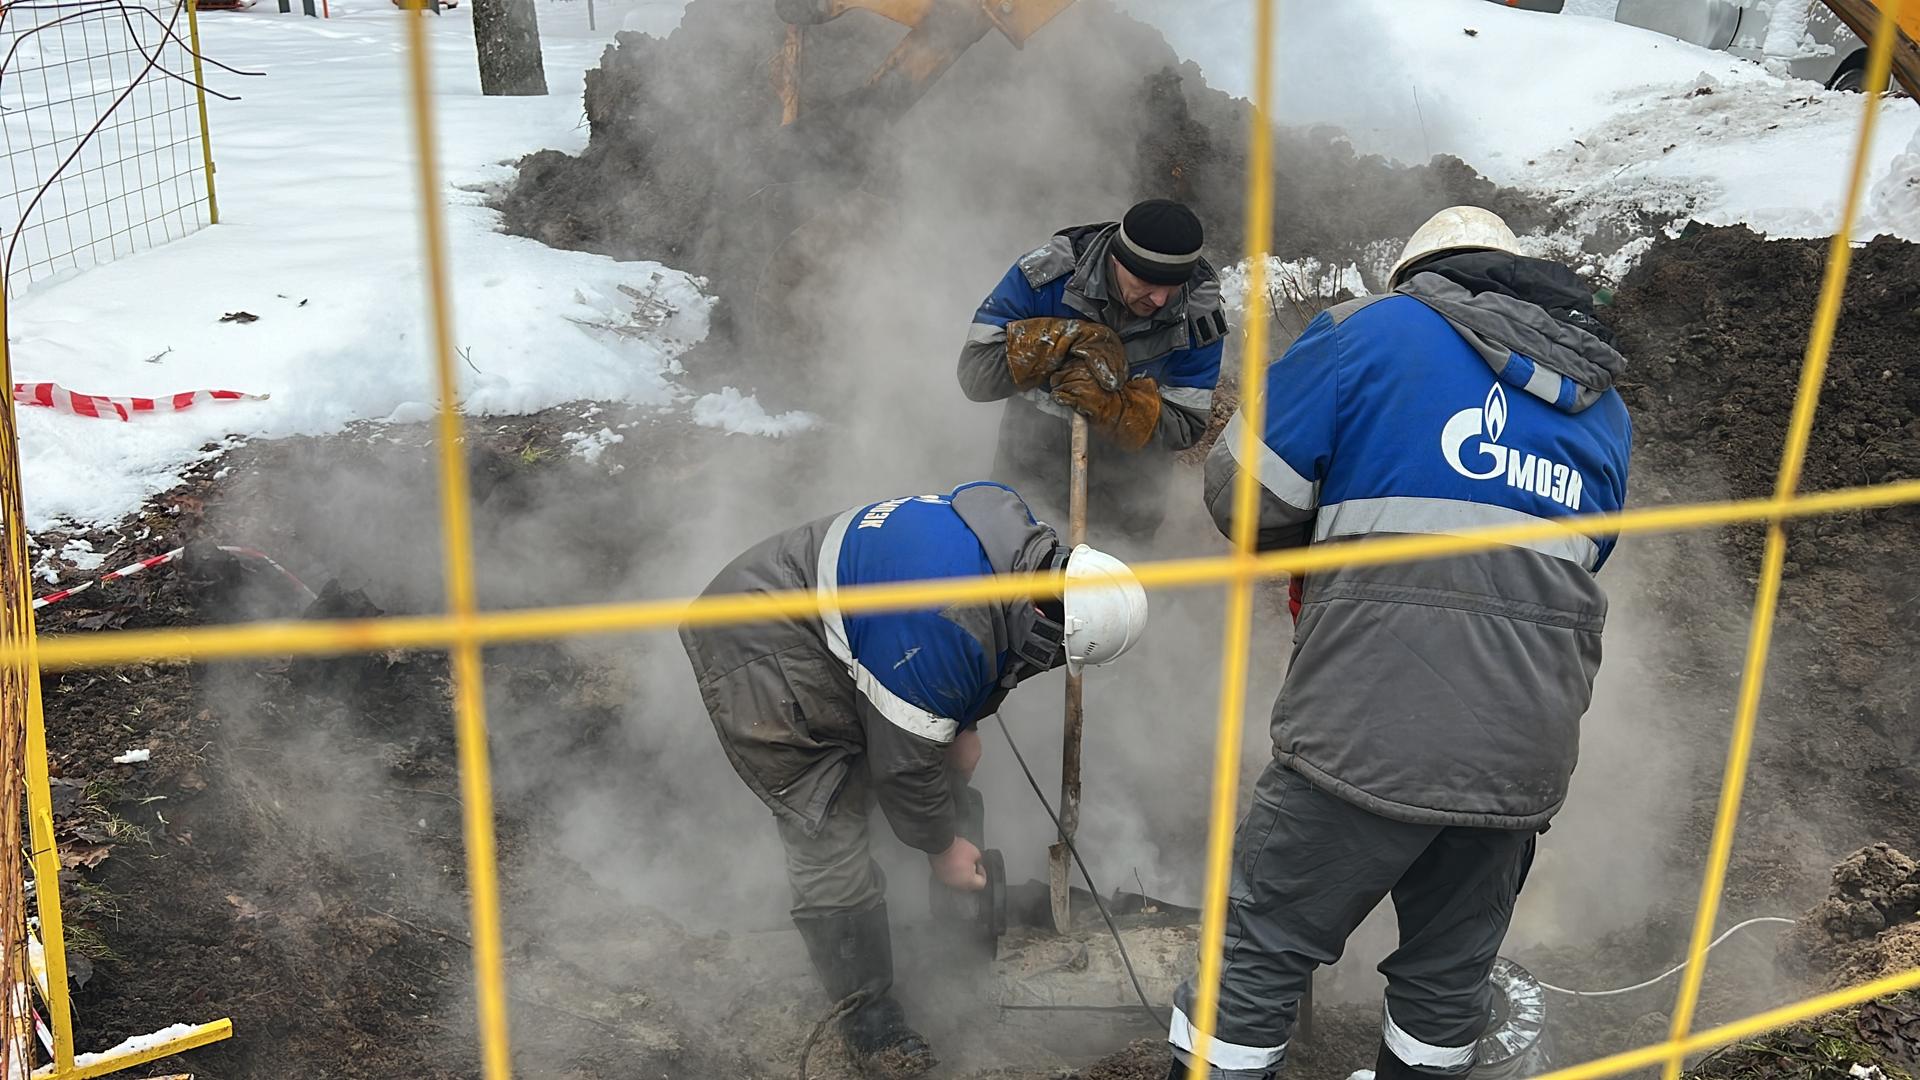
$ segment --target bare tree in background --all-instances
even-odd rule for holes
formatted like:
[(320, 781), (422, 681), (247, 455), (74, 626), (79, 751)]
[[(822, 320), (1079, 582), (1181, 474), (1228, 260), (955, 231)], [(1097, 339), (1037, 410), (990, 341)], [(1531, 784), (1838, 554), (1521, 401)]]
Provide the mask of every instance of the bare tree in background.
[(547, 94), (537, 16), (534, 0), (472, 0), (472, 15), (482, 92), (489, 96), (534, 96)]

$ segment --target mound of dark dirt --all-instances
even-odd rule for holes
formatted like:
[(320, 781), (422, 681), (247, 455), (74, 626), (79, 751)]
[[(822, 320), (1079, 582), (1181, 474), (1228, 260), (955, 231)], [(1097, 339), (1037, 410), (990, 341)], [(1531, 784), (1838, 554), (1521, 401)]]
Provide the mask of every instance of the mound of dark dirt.
[[(864, 229), (906, 221), (928, 230), (922, 257), (938, 260), (988, 241), (1005, 246), (1000, 265), (1061, 226), (1113, 216), (1133, 199), (1160, 196), (1189, 200), (1208, 224), (1211, 255), (1231, 262), (1241, 249), (1249, 105), (1207, 87), (1196, 66), (1180, 63), (1159, 33), (1097, 0), (1079, 2), (1016, 51), (995, 33), (972, 47), (905, 118), (890, 127), (859, 120), (850, 138), (832, 136), (831, 102), (859, 85), (900, 38), (901, 27), (860, 11), (806, 32), (802, 122), (783, 130), (768, 64), (786, 29), (766, 0), (695, 0), (668, 39), (622, 33), (587, 77), (584, 108), (591, 128), (589, 147), (577, 157), (546, 150), (524, 159), (516, 183), (497, 200), (510, 230), (562, 247), (659, 260), (712, 277), (719, 295), (741, 306), (825, 266), (851, 227), (815, 228), (816, 219), (850, 213)], [(1273, 253), (1373, 263), (1439, 206), (1469, 201), (1499, 209), (1522, 232), (1546, 223), (1544, 203), (1492, 184), (1456, 158), (1408, 169), (1356, 154), (1335, 132), (1283, 130), (1276, 155)]]
[[(1920, 922), (1913, 921), (1920, 906), (1920, 865), (1887, 844), (1873, 844), (1854, 852), (1833, 868), (1829, 896), (1807, 912), (1781, 942), (1779, 954), (1783, 965), (1807, 981), (1807, 988), (1838, 989), (1920, 966)], [(1705, 1080), (1857, 1080), (1864, 1076), (1910, 1077), (1920, 1070), (1920, 997), (1902, 992), (1726, 1047), (1702, 1060), (1688, 1075)]]
[[(1920, 641), (1920, 603), (1908, 568), (1920, 558), (1920, 514), (1891, 509), (1798, 523), (1791, 528), (1788, 573), (1724, 907), (1724, 922), (1821, 906), (1815, 915), (1860, 927), (1910, 910), (1900, 855), (1865, 852), (1842, 864), (1833, 904), (1821, 904), (1835, 858), (1880, 839), (1908, 848), (1920, 830), (1920, 791), (1914, 784), (1916, 691), (1910, 659)], [(1767, 496), (1772, 491), (1825, 256), (1822, 241), (1766, 240), (1743, 229), (1696, 227), (1657, 242), (1603, 311), (1630, 363), (1621, 387), (1636, 426), (1629, 504), (1639, 506)], [(1606, 579), (1617, 609), (1659, 637), (1632, 645), (1650, 657), (1655, 754), (1683, 763), (1668, 883), (1636, 883), (1659, 900), (1643, 922), (1588, 944), (1524, 952), (1517, 958), (1558, 985), (1597, 989), (1631, 985), (1671, 965), (1684, 953), (1700, 866), (1714, 817), (1763, 536), (1752, 527), (1623, 540), (1642, 572)], [(1920, 371), (1910, 358), (1920, 337), (1920, 247), (1884, 240), (1859, 249), (1801, 487), (1814, 490), (1920, 476)], [(1724, 1022), (1803, 995), (1848, 963), (1820, 929), (1821, 959), (1778, 965), (1768, 929), (1756, 929), (1714, 951), (1700, 1008), (1702, 1025)], [(1668, 1026), (1671, 983), (1641, 993), (1599, 998), (1551, 998), (1549, 1024), (1557, 1064), (1569, 1064), (1662, 1039)], [(1816, 1040), (1843, 1056), (1861, 1042), (1810, 1025), (1779, 1044), (1756, 1043), (1758, 1057), (1717, 1056), (1702, 1075), (1830, 1075), (1794, 1072)], [(1903, 930), (1880, 948), (1872, 933), (1849, 944), (1862, 961), (1851, 982), (1898, 961)]]
[[(1910, 506), (1838, 515), (1793, 523), (1778, 624), (1730, 888), (1731, 897), (1811, 902), (1834, 854), (1883, 840), (1910, 851), (1920, 844), (1920, 685), (1911, 674), (1920, 635), (1920, 510)], [(1825, 241), (1766, 240), (1745, 229), (1694, 226), (1656, 244), (1622, 284), (1607, 315), (1631, 364), (1621, 387), (1636, 425), (1631, 502), (1641, 506), (1772, 494), (1824, 264)], [(1822, 490), (1920, 477), (1920, 247), (1883, 237), (1857, 250), (1800, 488)], [(1677, 737), (1723, 743), (1763, 533), (1752, 527), (1720, 531), (1711, 546), (1731, 571), (1732, 588), (1702, 588), (1699, 578), (1680, 575), (1647, 583), (1640, 598), (1674, 625), (1670, 679)], [(1691, 830), (1704, 851), (1722, 757), (1701, 755)], [(1682, 538), (1634, 540), (1678, 551)]]
[(1920, 865), (1888, 844), (1873, 844), (1854, 853), (1834, 867), (1828, 898), (1806, 913), (1782, 943), (1782, 960), (1810, 980), (1831, 988), (1852, 985), (1920, 965), (1920, 925), (1913, 921), (1920, 910)]

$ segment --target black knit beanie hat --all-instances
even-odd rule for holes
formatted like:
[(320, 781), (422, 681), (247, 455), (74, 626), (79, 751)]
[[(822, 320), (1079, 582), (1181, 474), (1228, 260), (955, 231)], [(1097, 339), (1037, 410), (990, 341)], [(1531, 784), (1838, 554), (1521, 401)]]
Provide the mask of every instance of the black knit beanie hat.
[(1178, 285), (1188, 282), (1199, 259), (1204, 237), (1201, 222), (1187, 206), (1173, 200), (1155, 199), (1138, 203), (1127, 212), (1112, 245), (1112, 252), (1121, 265), (1141, 280), (1157, 285)]

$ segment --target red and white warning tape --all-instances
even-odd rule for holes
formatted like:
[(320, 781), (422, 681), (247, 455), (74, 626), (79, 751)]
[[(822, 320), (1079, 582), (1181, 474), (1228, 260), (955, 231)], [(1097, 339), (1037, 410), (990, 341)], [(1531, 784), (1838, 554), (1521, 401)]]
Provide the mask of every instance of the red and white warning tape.
[(58, 412), (92, 418), (115, 418), (128, 422), (135, 414), (177, 412), (204, 402), (221, 402), (266, 400), (269, 395), (223, 390), (187, 391), (160, 398), (116, 397), (76, 393), (51, 382), (13, 384), (13, 399), (17, 405), (51, 408)]
[[(32, 604), (34, 610), (62, 601), (100, 584), (137, 575), (148, 569), (177, 561), (186, 553), (187, 547), (180, 547), (159, 555), (148, 558), (111, 572), (91, 581), (36, 598)], [(280, 573), (297, 587), (311, 600), (317, 595), (296, 576), (265, 554), (254, 549), (238, 546), (220, 545), (217, 550), (261, 561)]]

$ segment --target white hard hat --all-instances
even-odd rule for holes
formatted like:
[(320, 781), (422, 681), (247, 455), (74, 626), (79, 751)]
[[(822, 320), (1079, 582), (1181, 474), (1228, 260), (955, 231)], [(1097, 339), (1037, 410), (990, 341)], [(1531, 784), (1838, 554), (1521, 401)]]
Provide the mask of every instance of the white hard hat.
[(1438, 212), (1412, 234), (1391, 272), (1388, 283), (1389, 290), (1398, 286), (1403, 272), (1414, 262), (1438, 253), (1489, 250), (1517, 253), (1518, 241), (1512, 230), (1499, 215), (1477, 206), (1453, 206)]
[(1071, 551), (1065, 570), (1063, 605), (1066, 650), (1070, 670), (1108, 664), (1136, 644), (1144, 633), (1149, 608), (1145, 590), (1125, 562), (1081, 543)]

